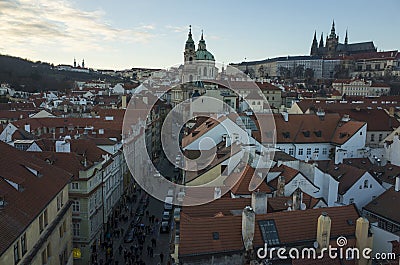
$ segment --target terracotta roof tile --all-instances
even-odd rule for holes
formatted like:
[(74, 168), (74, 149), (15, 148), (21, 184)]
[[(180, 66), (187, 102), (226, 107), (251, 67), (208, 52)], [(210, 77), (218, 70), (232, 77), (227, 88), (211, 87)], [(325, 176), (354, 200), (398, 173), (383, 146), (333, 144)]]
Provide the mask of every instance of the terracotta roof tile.
[(376, 198), (364, 207), (364, 209), (378, 215), (393, 221), (398, 224), (400, 224), (400, 212), (398, 209), (399, 206), (398, 203), (400, 200), (400, 192), (396, 192), (393, 187), (392, 187)]
[[(306, 242), (314, 242), (316, 238), (317, 224), (317, 220), (322, 212), (327, 212), (332, 221), (331, 238), (335, 238), (339, 236), (354, 237), (355, 231), (355, 225), (349, 225), (348, 220), (352, 220), (354, 223), (359, 216), (358, 212), (352, 204), (347, 206), (311, 209), (300, 211), (288, 211), (272, 213), (268, 213), (264, 215), (256, 215), (256, 226), (254, 240), (254, 247), (262, 247), (264, 244), (258, 224), (258, 221), (265, 220), (274, 220), (281, 244), (303, 245)], [(181, 257), (197, 255), (204, 255), (225, 252), (239, 252), (243, 251), (242, 233), (241, 229), (242, 219), (241, 215), (214, 217), (194, 217), (183, 213), (181, 214), (179, 255)], [(213, 233), (218, 233), (219, 239), (213, 239)]]
[[(0, 251), (0, 255), (16, 240), (27, 227), (45, 208), (50, 201), (69, 183), (71, 176), (65, 171), (36, 158), (34, 154), (27, 152), (19, 151), (4, 143), (0, 142), (0, 151), (2, 155), (0, 158), (0, 196), (4, 196), (6, 204), (0, 212)], [(13, 187), (5, 180), (15, 181), (22, 185), (22, 190), (19, 191)], [(27, 166), (34, 167), (39, 170), (40, 176), (36, 176), (27, 170)], [(43, 192), (43, 187), (46, 187), (46, 192)]]

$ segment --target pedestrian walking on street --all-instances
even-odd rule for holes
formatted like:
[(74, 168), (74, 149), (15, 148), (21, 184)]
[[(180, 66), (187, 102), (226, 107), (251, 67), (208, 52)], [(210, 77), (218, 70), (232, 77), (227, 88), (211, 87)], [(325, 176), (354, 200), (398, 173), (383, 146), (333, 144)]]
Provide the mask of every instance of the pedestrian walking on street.
[(152, 247), (156, 247), (156, 242), (155, 238), (153, 238), (151, 239)]
[(162, 265), (163, 263), (164, 255), (161, 251), (160, 256), (160, 261)]

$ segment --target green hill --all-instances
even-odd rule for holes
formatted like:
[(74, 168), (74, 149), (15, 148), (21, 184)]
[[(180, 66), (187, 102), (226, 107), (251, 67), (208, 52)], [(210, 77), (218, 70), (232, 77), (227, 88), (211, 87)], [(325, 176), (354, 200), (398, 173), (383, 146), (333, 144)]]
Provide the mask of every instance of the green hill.
[(17, 90), (22, 90), (30, 92), (36, 92), (50, 90), (63, 90), (72, 88), (73, 82), (77, 80), (82, 81), (97, 79), (116, 79), (109, 76), (102, 75), (91, 70), (90, 73), (84, 73), (64, 71), (60, 71), (54, 68), (51, 64), (43, 62), (33, 62), (26, 59), (5, 55), (0, 55), (0, 83), (7, 83)]

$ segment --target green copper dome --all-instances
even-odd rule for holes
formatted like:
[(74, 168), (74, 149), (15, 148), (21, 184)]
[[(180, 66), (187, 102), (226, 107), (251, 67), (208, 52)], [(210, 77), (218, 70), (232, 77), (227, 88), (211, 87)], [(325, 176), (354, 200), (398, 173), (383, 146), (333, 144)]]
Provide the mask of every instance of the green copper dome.
[(196, 53), (196, 59), (199, 60), (210, 60), (215, 61), (214, 57), (209, 51), (205, 50), (197, 50)]

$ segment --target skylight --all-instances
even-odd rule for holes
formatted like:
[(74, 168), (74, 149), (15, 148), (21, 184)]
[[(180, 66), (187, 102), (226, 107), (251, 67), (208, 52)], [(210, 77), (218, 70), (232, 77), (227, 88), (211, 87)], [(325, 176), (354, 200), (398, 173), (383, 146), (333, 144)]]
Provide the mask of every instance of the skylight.
[(262, 220), (257, 223), (259, 223), (259, 227), (264, 241), (266, 243), (270, 246), (279, 245), (280, 243), (279, 237), (274, 220)]

